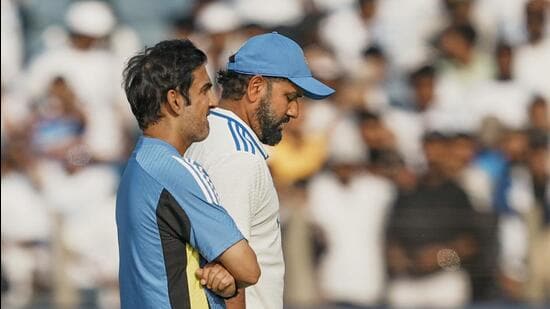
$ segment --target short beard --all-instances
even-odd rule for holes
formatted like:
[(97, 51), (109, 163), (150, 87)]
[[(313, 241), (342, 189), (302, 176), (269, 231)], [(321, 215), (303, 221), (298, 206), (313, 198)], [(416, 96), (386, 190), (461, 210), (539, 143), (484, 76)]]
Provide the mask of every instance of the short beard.
[(266, 95), (261, 99), (259, 107), (256, 113), (260, 128), (259, 138), (261, 142), (267, 145), (273, 146), (277, 144), (281, 141), (282, 137), (282, 132), (281, 125), (289, 121), (291, 119), (286, 115), (281, 119), (277, 119), (271, 110), (271, 83), (268, 83), (268, 87)]

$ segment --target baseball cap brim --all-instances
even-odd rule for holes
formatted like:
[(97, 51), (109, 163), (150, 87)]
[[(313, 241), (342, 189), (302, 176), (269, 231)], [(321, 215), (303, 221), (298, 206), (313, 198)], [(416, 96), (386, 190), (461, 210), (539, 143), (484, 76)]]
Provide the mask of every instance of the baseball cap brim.
[(316, 100), (323, 99), (333, 94), (335, 90), (327, 86), (313, 77), (295, 77), (291, 78), (288, 78), (289, 80), (304, 91), (304, 95), (309, 98)]

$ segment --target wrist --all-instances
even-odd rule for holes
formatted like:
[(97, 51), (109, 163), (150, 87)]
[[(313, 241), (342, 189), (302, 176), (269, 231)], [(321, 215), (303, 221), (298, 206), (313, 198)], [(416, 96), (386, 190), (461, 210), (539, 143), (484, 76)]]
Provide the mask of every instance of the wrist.
[(236, 286), (235, 288), (235, 292), (231, 295), (227, 297), (221, 297), (226, 300), (231, 299), (235, 297), (239, 294), (239, 290)]

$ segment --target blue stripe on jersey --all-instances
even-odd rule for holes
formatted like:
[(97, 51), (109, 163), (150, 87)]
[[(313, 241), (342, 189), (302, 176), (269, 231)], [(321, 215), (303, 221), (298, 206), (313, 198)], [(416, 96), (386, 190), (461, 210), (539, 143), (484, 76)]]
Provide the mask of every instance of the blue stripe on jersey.
[(175, 159), (187, 169), (193, 176), (201, 188), (204, 195), (208, 197), (208, 202), (219, 205), (219, 203), (216, 198), (210, 185), (205, 181), (203, 177), (201, 177), (201, 173), (194, 167), (194, 165), (185, 158), (175, 156), (171, 156)]
[(255, 154), (256, 150), (255, 150), (256, 148), (254, 146), (254, 140), (252, 136), (251, 137), (249, 132), (245, 130), (244, 133), (243, 137), (251, 144), (252, 149), (252, 153)]
[(246, 134), (251, 137), (250, 139), (255, 147), (256, 148), (258, 149), (264, 158), (265, 159), (269, 158), (268, 157), (268, 156), (264, 151), (262, 147), (258, 144), (254, 138), (252, 138), (251, 133), (240, 123), (235, 120), (232, 120), (236, 122), (236, 125), (244, 129), (246, 133)]
[(192, 161), (192, 162), (195, 166), (203, 175), (205, 179), (212, 189), (214, 195), (216, 199), (218, 204), (221, 205), (218, 193), (217, 192), (214, 185), (205, 169), (201, 166), (196, 161)]
[(208, 174), (204, 168), (197, 163), (197, 162), (187, 158), (183, 158), (186, 160), (191, 163), (198, 172), (201, 177), (207, 184), (214, 197), (214, 201), (217, 205), (221, 205), (218, 194), (213, 183), (208, 175)]
[(227, 124), (231, 133), (236, 146), (237, 151), (241, 151), (239, 150), (241, 149), (239, 141), (236, 135), (236, 130), (233, 126), (232, 124), (234, 124), (232, 121), (228, 120)]
[[(238, 133), (240, 138), (243, 143), (244, 147), (244, 151), (247, 152), (248, 152), (248, 143), (246, 139), (244, 137), (243, 127), (239, 126), (237, 128), (237, 133)], [(253, 144), (252, 147), (253, 149)]]
[[(215, 111), (209, 111), (212, 115), (226, 119), (227, 119), (229, 128), (236, 146), (237, 151), (240, 151), (241, 149), (239, 138), (237, 138), (236, 133), (242, 138), (246, 149), (246, 141), (250, 142), (251, 147), (250, 151), (243, 150), (255, 154), (255, 149), (258, 149), (261, 155), (267, 160), (268, 156), (265, 152), (263, 148), (259, 145), (248, 129), (244, 126), (237, 120), (231, 117)], [(237, 128), (241, 129), (243, 133), (240, 133)]]
[(205, 171), (201, 168), (199, 168), (199, 165), (195, 162), (187, 158), (182, 158), (191, 165), (190, 166), (197, 174), (200, 178), (201, 182), (204, 184), (208, 191), (212, 199), (214, 204), (219, 205), (220, 205), (219, 199), (217, 198), (217, 194), (212, 183), (209, 178)]
[(245, 132), (245, 136), (246, 136), (250, 137), (249, 141), (251, 141), (254, 147), (252, 147), (258, 149), (264, 158), (265, 159), (267, 159), (268, 155), (264, 152), (263, 148), (259, 145), (258, 144), (254, 138), (252, 138), (252, 136), (248, 130), (240, 123), (235, 120), (234, 121), (236, 122), (237, 126), (241, 127)]

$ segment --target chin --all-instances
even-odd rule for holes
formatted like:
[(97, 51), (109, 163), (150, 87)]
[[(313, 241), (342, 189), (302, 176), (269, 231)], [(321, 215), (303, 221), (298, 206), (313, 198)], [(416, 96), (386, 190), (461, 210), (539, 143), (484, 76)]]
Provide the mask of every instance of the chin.
[(279, 134), (273, 135), (267, 138), (262, 139), (261, 141), (262, 143), (270, 146), (274, 146), (278, 144), (282, 139), (282, 133), (279, 132)]
[(198, 142), (202, 141), (208, 137), (210, 131), (208, 126), (207, 125), (206, 129), (201, 132), (201, 134), (197, 134), (197, 135), (194, 142)]
[(210, 131), (208, 127), (204, 132), (204, 134), (200, 137), (202, 137), (201, 140), (203, 140), (207, 138), (209, 134)]

